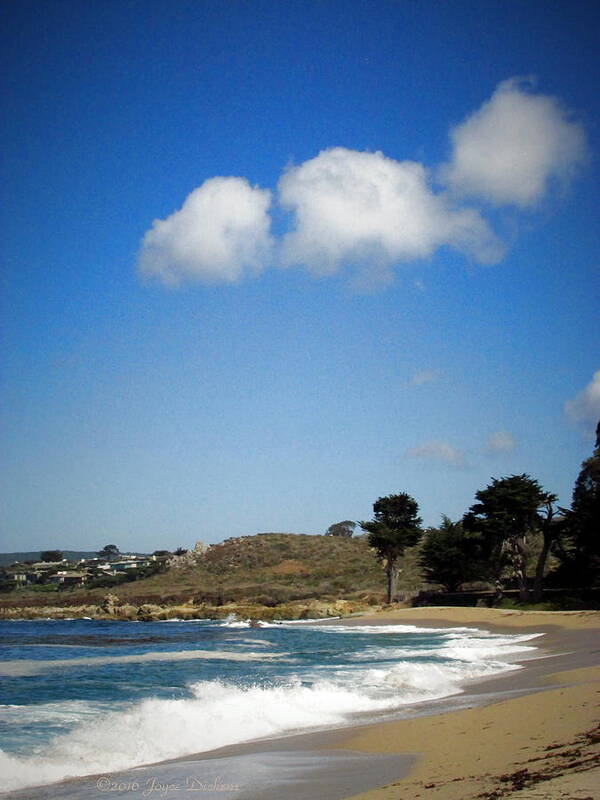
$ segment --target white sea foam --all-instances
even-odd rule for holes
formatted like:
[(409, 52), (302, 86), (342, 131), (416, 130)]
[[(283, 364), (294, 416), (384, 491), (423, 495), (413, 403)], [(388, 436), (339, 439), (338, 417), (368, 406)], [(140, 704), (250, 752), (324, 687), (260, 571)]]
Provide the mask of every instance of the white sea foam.
[(422, 627), (415, 625), (402, 624), (378, 625), (358, 624), (348, 625), (342, 624), (331, 625), (315, 624), (323, 621), (314, 620), (312, 621), (306, 620), (305, 622), (312, 622), (316, 629), (324, 632), (345, 633), (359, 633), (376, 634), (391, 633), (395, 634), (402, 633), (417, 633), (459, 635), (465, 634), (481, 636), (489, 636), (494, 637), (498, 635), (491, 632), (476, 628), (466, 627), (439, 628), (431, 627)]
[(269, 641), (256, 638), (249, 638), (239, 637), (241, 638), (236, 638), (230, 641), (235, 641), (236, 644), (239, 644), (244, 647), (249, 646), (272, 647), (273, 643)]
[(190, 686), (192, 698), (171, 700), (150, 699), (81, 723), (70, 732), (57, 737), (39, 754), (24, 759), (2, 754), (0, 760), (6, 790), (61, 780), (71, 776), (116, 771), (254, 739), (277, 736), (286, 732), (344, 725), (354, 714), (368, 712), (379, 714), (421, 701), (445, 697), (459, 693), (465, 680), (517, 667), (498, 661), (457, 662), (453, 665), (400, 661), (391, 667), (338, 671), (308, 687), (297, 680), (279, 686), (242, 688), (217, 681), (201, 681)]
[[(305, 619), (280, 620), (273, 623), (263, 623), (268, 627), (273, 627), (281, 625), (314, 625), (317, 623), (321, 623), (325, 620), (322, 618), (309, 618)], [(327, 617), (325, 621), (330, 622), (335, 621), (340, 619), (340, 617)]]
[[(148, 699), (114, 710), (81, 714), (79, 723), (25, 758), (0, 752), (0, 765), (4, 791), (55, 782), (71, 776), (113, 772), (255, 739), (275, 737), (290, 732), (347, 725), (356, 714), (379, 715), (398, 711), (403, 707), (460, 693), (468, 680), (519, 668), (510, 660), (534, 649), (527, 643), (535, 635), (508, 636), (467, 629), (438, 629), (442, 636), (429, 647), (382, 646), (378, 643), (354, 651), (350, 644), (346, 665), (315, 665), (312, 671), (274, 686), (240, 686), (215, 680), (192, 683), (188, 699)], [(373, 633), (418, 633), (413, 626), (373, 626)], [(47, 704), (46, 715), (61, 717), (60, 704)], [(235, 656), (265, 659), (265, 653), (244, 653)], [(347, 627), (354, 633), (371, 632), (371, 627)], [(319, 627), (319, 631), (343, 630), (344, 626)], [(64, 707), (64, 715), (77, 715), (77, 709)], [(170, 658), (187, 654), (161, 653), (153, 655)], [(207, 651), (213, 659), (223, 656), (221, 651)]]
[(20, 705), (14, 704), (0, 705), (0, 717), (2, 724), (6, 726), (25, 727), (41, 723), (52, 724), (78, 723), (86, 717), (94, 717), (99, 713), (115, 707), (115, 703), (103, 703), (97, 702), (93, 703), (83, 700), (72, 700), (68, 701), (44, 703), (28, 705)]
[[(502, 665), (507, 657), (519, 654), (523, 656), (535, 654), (538, 648), (527, 643), (544, 634), (532, 633), (506, 636), (506, 635), (465, 628), (466, 629), (434, 630), (436, 634), (442, 634), (441, 640), (424, 648), (405, 646), (395, 647), (367, 646), (354, 654), (353, 660), (369, 662), (381, 659), (386, 660), (409, 658), (429, 658), (434, 657), (455, 662), (476, 663), (483, 668), (485, 664)], [(366, 630), (360, 628), (361, 632), (369, 633), (373, 632), (370, 628)], [(497, 672), (501, 667), (494, 666)], [(429, 628), (428, 633), (433, 631)]]
[(33, 660), (16, 660), (0, 662), (0, 675), (15, 677), (19, 677), (40, 674), (49, 670), (79, 667), (99, 666), (107, 664), (112, 664), (157, 661), (177, 661), (202, 659), (211, 660), (246, 661), (257, 661), (269, 659), (285, 660), (287, 654), (263, 652), (258, 653), (215, 650), (190, 650), (184, 651), (153, 652), (121, 656), (106, 656), (39, 661)]
[[(283, 626), (312, 625), (324, 621), (319, 619), (300, 619), (296, 620), (278, 620), (273, 622), (269, 622), (264, 620), (256, 620), (255, 624), (260, 627), (269, 628), (275, 628)], [(253, 627), (252, 619), (239, 619), (235, 613), (230, 613), (224, 620), (220, 622), (220, 627), (241, 628)], [(339, 617), (328, 617), (327, 621), (334, 621), (340, 619)]]
[(441, 673), (433, 690), (424, 688), (431, 680), (431, 669), (413, 686), (417, 673), (398, 664), (397, 678), (385, 671), (354, 677), (354, 686), (323, 680), (309, 687), (295, 681), (281, 686), (241, 688), (216, 681), (197, 682), (191, 686), (193, 698), (173, 700), (146, 699), (124, 711), (107, 713), (92, 722), (85, 722), (51, 742), (40, 754), (25, 758), (0, 754), (0, 765), (3, 775), (3, 787), (8, 790), (57, 781), (72, 776), (121, 770), (253, 739), (276, 736), (285, 732), (341, 725), (354, 713), (391, 710), (403, 702), (449, 694)]

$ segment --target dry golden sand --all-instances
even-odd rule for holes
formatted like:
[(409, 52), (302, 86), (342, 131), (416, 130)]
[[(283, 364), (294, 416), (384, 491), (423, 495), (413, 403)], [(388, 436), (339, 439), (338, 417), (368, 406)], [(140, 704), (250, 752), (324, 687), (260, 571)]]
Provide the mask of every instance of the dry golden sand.
[(552, 626), (572, 630), (591, 629), (600, 629), (600, 611), (569, 611), (565, 612), (545, 611), (524, 611), (509, 609), (490, 609), (486, 608), (440, 606), (436, 607), (404, 608), (383, 610), (373, 615), (360, 616), (360, 624), (366, 624), (370, 622), (378, 622), (420, 625), (439, 623), (451, 625), (472, 625), (481, 627), (526, 628), (537, 630)]
[[(541, 679), (549, 689), (477, 707), (369, 726), (351, 734), (336, 746), (352, 750), (379, 753), (411, 753), (420, 756), (409, 775), (396, 783), (354, 796), (363, 800), (462, 800), (509, 797), (527, 800), (600, 800), (600, 758), (597, 728), (600, 717), (600, 668), (596, 665), (551, 675)], [(588, 661), (595, 645), (600, 653), (600, 612), (526, 612), (463, 608), (422, 608), (387, 611), (359, 621), (432, 625), (476, 625), (480, 627), (500, 627), (517, 631), (525, 629), (549, 631), (553, 646), (558, 649), (571, 632), (587, 641)], [(594, 728), (597, 735), (586, 736)]]

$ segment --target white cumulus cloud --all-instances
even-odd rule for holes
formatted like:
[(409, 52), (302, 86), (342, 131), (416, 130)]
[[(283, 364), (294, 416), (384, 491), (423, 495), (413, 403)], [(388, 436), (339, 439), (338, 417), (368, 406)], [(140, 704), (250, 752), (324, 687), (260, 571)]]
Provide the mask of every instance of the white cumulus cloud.
[(513, 436), (509, 431), (501, 430), (491, 434), (487, 442), (487, 451), (490, 453), (498, 453), (509, 452), (515, 449), (516, 444)]
[(535, 94), (530, 91), (530, 82), (514, 78), (500, 83), (489, 101), (451, 131), (453, 150), (451, 161), (441, 171), (442, 177), (452, 189), (463, 195), (476, 196), (497, 205), (508, 204), (523, 208), (535, 205), (545, 194), (553, 181), (566, 182), (578, 166), (585, 160), (587, 152), (586, 138), (582, 125), (572, 120), (558, 99), (547, 95)]
[(580, 422), (593, 427), (600, 419), (600, 369), (594, 373), (592, 380), (588, 383), (586, 387), (573, 398), (565, 403), (565, 412), (576, 422)]
[(381, 276), (394, 262), (415, 260), (429, 256), (439, 247), (447, 245), (464, 251), (481, 263), (494, 263), (502, 257), (503, 247), (478, 212), (472, 209), (452, 207), (444, 195), (433, 193), (424, 165), (410, 161), (399, 162), (378, 152), (363, 152), (337, 147), (322, 151), (315, 157), (285, 172), (279, 182), (280, 203), (294, 214), (295, 225), (283, 238), (282, 252), (284, 264), (300, 264), (321, 275), (333, 274), (345, 263), (358, 264)]
[(179, 210), (166, 218), (155, 220), (142, 239), (138, 259), (139, 273), (173, 286), (187, 281), (235, 283), (247, 275), (256, 275), (278, 260), (282, 266), (301, 266), (318, 275), (331, 275), (346, 269), (353, 270), (355, 286), (368, 290), (390, 282), (397, 264), (429, 258), (441, 248), (449, 247), (484, 265), (500, 262), (507, 249), (482, 215), (484, 204), (511, 205), (519, 209), (533, 208), (554, 185), (565, 185), (588, 155), (584, 126), (573, 119), (557, 98), (534, 92), (529, 82), (514, 78), (500, 83), (487, 102), (450, 132), (453, 152), (449, 162), (431, 171), (417, 161), (398, 161), (379, 152), (358, 151), (342, 147), (327, 148), (312, 158), (285, 170), (278, 181), (277, 200), (287, 213), (287, 228), (275, 240), (270, 233), (271, 191), (253, 186), (243, 177), (212, 177), (191, 192)]
[(237, 177), (215, 177), (207, 180), (187, 197), (181, 208), (163, 220), (155, 220), (143, 238), (138, 259), (138, 267), (142, 275), (158, 278), (167, 285), (177, 285), (184, 281), (199, 281), (208, 283), (235, 282), (248, 272), (255, 274), (261, 271), (269, 261), (272, 244), (269, 212), (271, 197), (270, 191), (251, 186), (246, 179)]
[(466, 465), (464, 453), (446, 442), (439, 440), (431, 440), (419, 446), (409, 449), (406, 454), (410, 458), (434, 462), (442, 463), (457, 467), (463, 467)]

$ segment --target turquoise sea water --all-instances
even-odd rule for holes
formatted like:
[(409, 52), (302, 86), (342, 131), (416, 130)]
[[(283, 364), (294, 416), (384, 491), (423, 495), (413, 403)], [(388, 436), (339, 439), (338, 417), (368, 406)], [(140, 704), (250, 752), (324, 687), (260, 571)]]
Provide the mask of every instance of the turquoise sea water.
[(351, 724), (356, 718), (387, 716), (424, 701), (458, 694), (470, 680), (516, 668), (514, 661), (532, 650), (535, 634), (509, 635), (464, 628), (422, 629), (411, 626), (373, 626), (336, 624), (287, 623), (251, 628), (247, 622), (234, 620), (146, 623), (84, 620), (1, 621), (0, 763), (4, 791), (61, 780), (68, 776), (102, 773), (206, 751), (230, 744), (289, 733)]

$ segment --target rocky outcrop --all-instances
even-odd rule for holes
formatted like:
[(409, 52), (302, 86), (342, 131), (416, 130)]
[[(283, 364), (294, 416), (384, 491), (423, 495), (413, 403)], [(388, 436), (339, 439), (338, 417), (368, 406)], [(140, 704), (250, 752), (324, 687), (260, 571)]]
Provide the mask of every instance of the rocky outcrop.
[(197, 541), (193, 549), (179, 556), (175, 556), (170, 560), (170, 569), (181, 569), (192, 568), (198, 565), (209, 547), (201, 541)]
[(117, 609), (121, 604), (120, 598), (118, 596), (111, 594), (107, 594), (103, 599), (100, 608), (106, 613), (110, 615), (114, 615)]
[(137, 610), (137, 619), (141, 621), (150, 621), (164, 619), (167, 618), (164, 616), (165, 608), (159, 605), (151, 604), (142, 604)]
[(376, 607), (350, 601), (333, 599), (327, 600), (295, 601), (271, 607), (249, 603), (229, 603), (219, 606), (204, 604), (161, 605), (148, 603), (138, 606), (122, 603), (116, 595), (107, 595), (100, 605), (92, 605), (68, 607), (47, 606), (0, 608), (0, 619), (61, 619), (84, 618), (141, 621), (156, 621), (170, 619), (224, 619), (229, 616), (234, 616), (239, 619), (252, 619), (270, 621), (279, 620), (322, 619), (330, 617), (343, 617), (369, 610), (373, 611)]
[(108, 617), (99, 605), (84, 605), (82, 606), (65, 607), (49, 606), (34, 606), (18, 607), (0, 608), (0, 619), (62, 619), (85, 618), (102, 619)]

